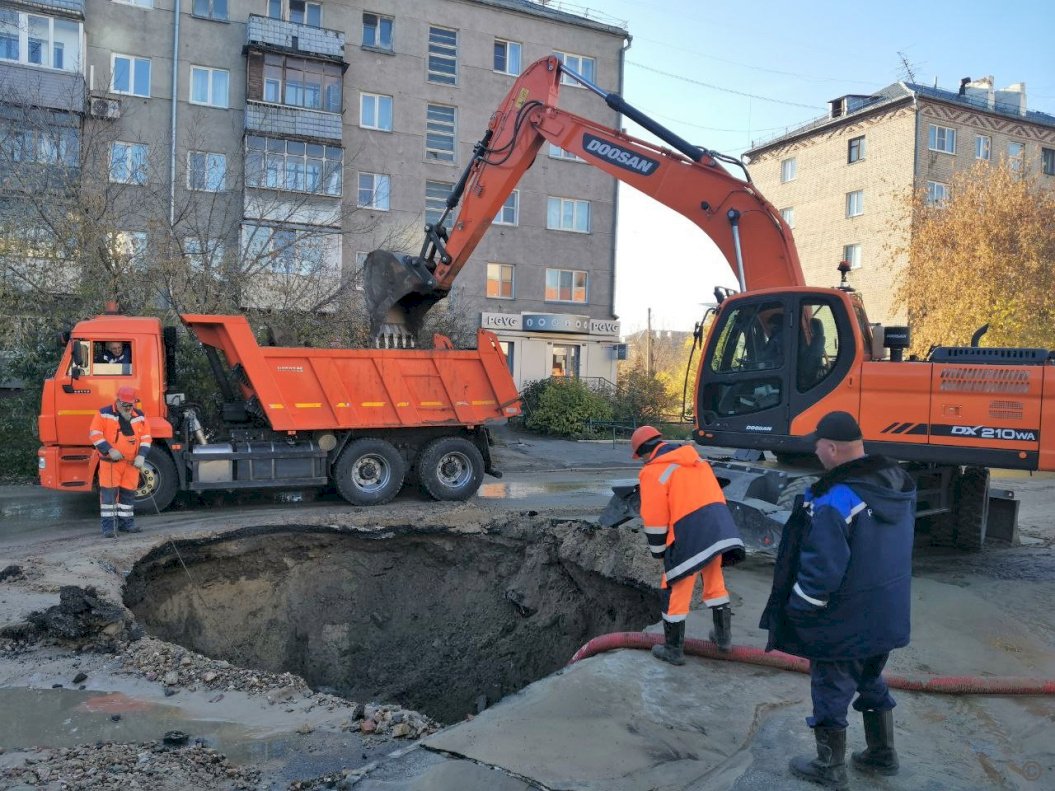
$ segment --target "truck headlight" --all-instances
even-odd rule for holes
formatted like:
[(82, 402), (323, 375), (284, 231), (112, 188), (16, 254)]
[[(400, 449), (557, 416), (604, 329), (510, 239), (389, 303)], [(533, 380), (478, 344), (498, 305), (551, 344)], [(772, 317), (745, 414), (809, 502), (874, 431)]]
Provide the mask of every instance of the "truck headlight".
[(46, 459), (42, 456), (38, 458), (38, 467), (40, 471), (46, 469)]

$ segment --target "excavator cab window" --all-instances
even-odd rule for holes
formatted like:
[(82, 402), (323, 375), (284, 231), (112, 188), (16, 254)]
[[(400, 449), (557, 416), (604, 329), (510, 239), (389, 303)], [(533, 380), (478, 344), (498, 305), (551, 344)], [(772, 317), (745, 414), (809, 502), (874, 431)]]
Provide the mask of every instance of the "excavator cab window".
[(718, 375), (743, 374), (725, 384), (714, 378), (717, 386), (706, 395), (706, 409), (724, 417), (752, 413), (778, 406), (782, 401), (785, 358), (787, 350), (784, 306), (778, 302), (766, 302), (745, 305), (734, 309), (723, 319), (709, 364), (712, 373)]
[(799, 334), (795, 375), (797, 389), (801, 393), (808, 391), (822, 382), (830, 375), (839, 350), (839, 338), (834, 314), (830, 305), (816, 302), (804, 302), (801, 307), (800, 318), (798, 325)]

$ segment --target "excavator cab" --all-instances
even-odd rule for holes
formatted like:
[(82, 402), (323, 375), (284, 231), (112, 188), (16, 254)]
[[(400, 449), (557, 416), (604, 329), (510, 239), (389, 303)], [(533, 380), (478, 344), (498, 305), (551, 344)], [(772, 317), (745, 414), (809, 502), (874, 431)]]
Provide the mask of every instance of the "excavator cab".
[(703, 444), (750, 448), (786, 452), (811, 452), (807, 441), (792, 436), (791, 427), (794, 418), (831, 394), (853, 369), (862, 343), (851, 300), (841, 291), (800, 289), (755, 292), (728, 298), (722, 305), (709, 336), (699, 372), (696, 407), (698, 418), (697, 440)]

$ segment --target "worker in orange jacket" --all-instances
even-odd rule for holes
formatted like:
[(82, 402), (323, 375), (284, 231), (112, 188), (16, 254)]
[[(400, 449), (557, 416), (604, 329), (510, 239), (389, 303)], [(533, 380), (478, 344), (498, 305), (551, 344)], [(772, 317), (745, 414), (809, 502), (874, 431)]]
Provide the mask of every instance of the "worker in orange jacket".
[(140, 474), (151, 446), (151, 437), (145, 414), (135, 407), (136, 391), (130, 385), (118, 388), (116, 402), (103, 406), (93, 418), (89, 432), (89, 439), (101, 456), (98, 475), (100, 498), (101, 529), (103, 537), (116, 538), (118, 531), (133, 533), (141, 532), (134, 522), (134, 494), (139, 485)]
[(641, 426), (631, 436), (631, 449), (634, 457), (646, 460), (639, 474), (640, 512), (650, 550), (655, 557), (663, 558), (665, 570), (661, 582), (665, 644), (652, 646), (652, 652), (657, 658), (675, 665), (684, 665), (683, 646), (686, 620), (697, 575), (702, 576), (702, 602), (711, 609), (714, 627), (709, 636), (721, 651), (731, 651), (731, 612), (729, 596), (721, 567), (739, 562), (745, 555), (744, 545), (710, 465), (700, 457), (692, 446), (666, 442), (659, 431), (651, 426)]

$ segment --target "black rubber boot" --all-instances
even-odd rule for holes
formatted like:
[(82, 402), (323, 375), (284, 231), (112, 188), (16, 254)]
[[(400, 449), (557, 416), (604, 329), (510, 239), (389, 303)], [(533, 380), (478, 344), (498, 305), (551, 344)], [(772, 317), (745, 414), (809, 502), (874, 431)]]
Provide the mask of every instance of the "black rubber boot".
[(652, 654), (660, 660), (679, 666), (685, 664), (683, 650), (685, 627), (685, 621), (674, 623), (664, 621), (664, 629), (665, 645), (652, 645)]
[(879, 774), (889, 776), (897, 774), (899, 767), (899, 761), (894, 745), (894, 724), (891, 710), (882, 711), (868, 710), (863, 712), (865, 736), (867, 747), (864, 751), (852, 753), (852, 763), (854, 768), (862, 772)]
[(840, 791), (844, 791), (849, 788), (848, 779), (845, 763), (846, 729), (834, 729), (815, 727), (814, 732), (817, 754), (816, 759), (806, 755), (793, 758), (789, 765), (791, 772), (798, 777)]
[(730, 652), (732, 647), (731, 628), (731, 620), (732, 614), (730, 604), (725, 604), (712, 608), (712, 615), (714, 627), (709, 634), (709, 639), (714, 642), (719, 650), (725, 652)]

